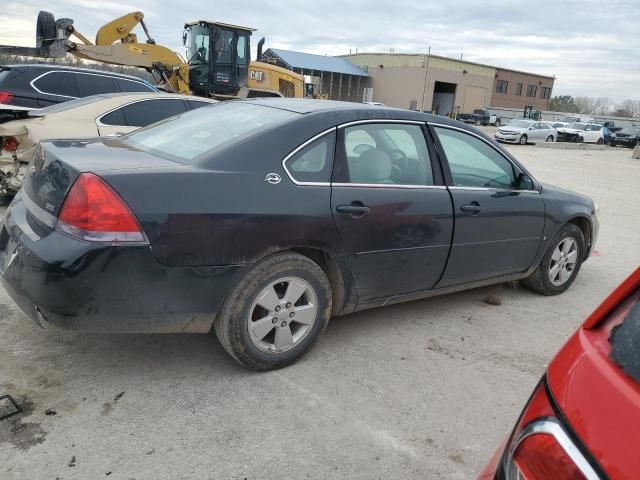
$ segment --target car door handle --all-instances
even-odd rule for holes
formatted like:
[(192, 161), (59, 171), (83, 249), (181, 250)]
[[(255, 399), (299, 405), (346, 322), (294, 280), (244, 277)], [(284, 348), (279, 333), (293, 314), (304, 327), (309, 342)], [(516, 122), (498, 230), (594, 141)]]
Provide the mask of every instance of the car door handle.
[(471, 202), (471, 204), (462, 205), (460, 208), (461, 211), (475, 215), (479, 214), (483, 209), (478, 202)]
[(336, 207), (336, 212), (344, 214), (348, 214), (356, 217), (360, 217), (365, 215), (369, 212), (370, 208), (361, 203), (363, 202), (354, 201), (349, 205), (340, 205)]

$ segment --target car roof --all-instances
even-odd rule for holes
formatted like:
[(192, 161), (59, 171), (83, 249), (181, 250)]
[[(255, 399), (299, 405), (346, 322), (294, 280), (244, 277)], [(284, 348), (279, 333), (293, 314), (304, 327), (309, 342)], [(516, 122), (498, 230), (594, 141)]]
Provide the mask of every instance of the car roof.
[(0, 65), (0, 67), (5, 67), (14, 69), (23, 68), (30, 68), (48, 70), (61, 70), (84, 73), (96, 73), (121, 78), (129, 79), (147, 83), (151, 83), (143, 78), (132, 75), (126, 74), (105, 70), (77, 67), (68, 65), (41, 63), (35, 63), (33, 64), (10, 64)]

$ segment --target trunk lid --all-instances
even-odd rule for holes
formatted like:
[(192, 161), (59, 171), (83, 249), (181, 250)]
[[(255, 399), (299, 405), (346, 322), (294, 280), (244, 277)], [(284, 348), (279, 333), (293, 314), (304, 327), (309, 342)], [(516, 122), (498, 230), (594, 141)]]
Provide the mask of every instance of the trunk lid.
[[(640, 340), (636, 325), (634, 334), (624, 339), (619, 338), (624, 332), (620, 327), (634, 320), (632, 312), (640, 300), (640, 270), (637, 270), (635, 290), (623, 299), (616, 299), (617, 305), (596, 324), (591, 317), (574, 335), (549, 366), (548, 375), (549, 386), (558, 405), (576, 434), (609, 475), (616, 478), (635, 478), (640, 470), (640, 457), (636, 454), (637, 435), (640, 430), (640, 382), (632, 376), (633, 370), (628, 368), (630, 364), (638, 365), (638, 351)], [(619, 352), (622, 339), (624, 349), (622, 358)]]
[(32, 161), (25, 176), (23, 192), (34, 204), (53, 216), (57, 217), (63, 202), (69, 190), (79, 175), (84, 172), (91, 172), (100, 176), (101, 172), (152, 170), (181, 167), (178, 163), (157, 157), (125, 145), (117, 138), (70, 140), (59, 140), (43, 142), (37, 147)]

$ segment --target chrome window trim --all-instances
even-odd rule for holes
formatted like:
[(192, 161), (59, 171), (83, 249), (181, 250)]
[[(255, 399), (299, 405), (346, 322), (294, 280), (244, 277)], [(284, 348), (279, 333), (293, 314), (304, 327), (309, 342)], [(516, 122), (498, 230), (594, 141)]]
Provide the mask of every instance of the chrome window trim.
[(356, 183), (332, 183), (331, 186), (336, 187), (358, 187), (381, 188), (390, 188), (413, 189), (432, 189), (445, 190), (448, 188), (446, 186), (436, 185), (419, 185), (397, 184), (378, 184)]
[[(513, 458), (518, 447), (527, 437), (538, 434), (546, 434), (550, 435), (556, 440), (563, 450), (574, 463), (587, 480), (600, 480), (600, 478), (589, 462), (571, 440), (562, 426), (556, 420), (546, 419), (532, 422), (523, 429), (512, 444), (509, 451), (506, 476), (510, 475), (509, 468), (513, 461)], [(517, 480), (509, 478), (507, 480)]]
[(491, 187), (474, 187), (454, 186), (450, 186), (449, 189), (452, 190), (484, 191), (508, 192), (519, 193), (525, 193), (540, 194), (540, 192), (536, 190), (521, 190), (505, 188)]
[[(146, 98), (133, 100), (127, 103), (117, 106), (106, 112), (101, 114), (97, 117), (95, 121), (97, 127), (130, 127), (126, 125), (111, 125), (102, 123), (102, 118), (107, 115), (117, 110), (128, 106), (133, 104), (142, 102), (160, 100), (160, 101), (173, 100), (179, 100), (186, 101), (186, 98), (170, 97), (165, 98), (163, 97), (156, 97), (152, 98)], [(189, 112), (191, 110), (186, 109), (183, 113)], [(206, 102), (213, 104), (218, 102)], [(132, 127), (135, 128), (144, 128), (142, 127)], [(137, 92), (133, 92), (134, 95)]]
[(425, 126), (427, 122), (423, 121), (408, 120), (390, 119), (370, 119), (366, 120), (361, 120), (349, 122), (340, 125), (336, 128), (341, 129), (356, 125), (367, 124), (375, 123), (373, 124), (384, 123), (409, 124), (421, 126)]
[[(517, 165), (494, 145), (481, 136), (475, 133), (465, 129), (454, 126), (439, 123), (427, 122), (428, 126), (438, 127), (455, 130), (468, 134), (477, 138), (489, 146), (495, 151), (503, 158), (507, 161), (515, 168), (517, 172), (524, 173), (521, 168)], [(531, 190), (520, 190), (510, 189), (511, 191), (518, 192), (534, 192)], [(452, 186), (449, 188), (470, 188), (474, 189), (477, 187), (458, 187)], [(535, 183), (540, 184), (537, 180), (529, 174), (528, 174)], [(540, 193), (538, 190), (536, 193)]]
[(310, 144), (326, 135), (336, 131), (337, 127), (335, 126), (321, 132), (310, 139), (306, 141), (297, 147), (292, 151), (284, 157), (281, 163), (284, 170), (289, 178), (295, 185), (304, 186), (331, 186), (331, 182), (308, 182), (300, 181), (296, 180), (287, 167), (286, 162)]
[[(56, 70), (58, 69), (45, 72), (35, 78), (30, 82), (30, 86), (37, 92), (41, 94), (73, 99), (80, 98), (80, 97), (69, 96), (45, 92), (35, 86), (35, 82), (47, 75), (54, 73), (70, 73), (76, 75), (88, 75), (105, 77), (117, 80), (124, 80), (143, 85), (149, 88), (149, 93), (158, 93), (155, 89), (144, 82), (136, 80), (98, 73), (85, 72), (81, 72), (70, 70)], [(130, 92), (120, 92), (115, 91), (112, 93), (129, 93)]]

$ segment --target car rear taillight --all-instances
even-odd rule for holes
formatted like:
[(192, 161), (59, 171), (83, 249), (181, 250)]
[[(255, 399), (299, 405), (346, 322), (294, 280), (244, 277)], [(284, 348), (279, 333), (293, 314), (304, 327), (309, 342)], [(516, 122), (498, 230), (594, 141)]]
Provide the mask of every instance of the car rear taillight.
[(600, 478), (582, 452), (576, 447), (569, 434), (557, 418), (545, 388), (546, 382), (542, 381), (535, 390), (520, 419), (506, 447), (503, 458), (503, 480), (596, 480)]
[(8, 137), (4, 137), (2, 148), (7, 151), (11, 152), (15, 152), (19, 146), (19, 142), (16, 137), (12, 136), (6, 136)]
[(12, 93), (5, 91), (0, 91), (0, 104), (9, 104), (13, 98), (14, 97)]
[(89, 173), (82, 173), (77, 179), (66, 196), (59, 214), (56, 229), (68, 235), (81, 240), (95, 242), (103, 242), (115, 244), (128, 243), (147, 243), (146, 238), (134, 214), (122, 199), (106, 182), (96, 175)]

